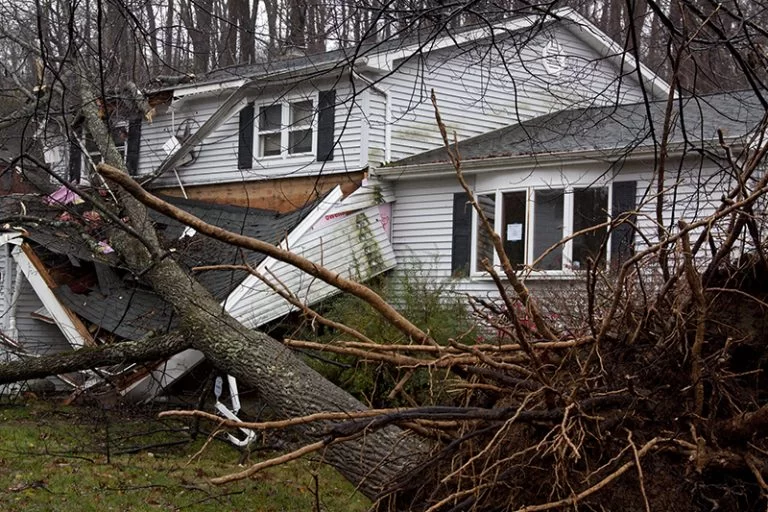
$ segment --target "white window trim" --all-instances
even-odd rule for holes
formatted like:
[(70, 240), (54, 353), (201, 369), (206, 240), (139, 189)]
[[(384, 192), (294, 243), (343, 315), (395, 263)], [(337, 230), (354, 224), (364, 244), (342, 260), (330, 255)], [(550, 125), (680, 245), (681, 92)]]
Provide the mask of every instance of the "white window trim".
[[(293, 96), (280, 100), (281, 110), (281, 122), (279, 130), (266, 130), (262, 132), (259, 125), (261, 108), (275, 105), (277, 101), (259, 103), (255, 103), (253, 128), (254, 132), (254, 159), (255, 163), (268, 161), (293, 160), (297, 161), (304, 160), (313, 160), (317, 152), (317, 123), (318, 93), (316, 91), (310, 94)], [(290, 105), (302, 101), (312, 101), (313, 114), (310, 123), (294, 129), (289, 123), (290, 119)], [(310, 151), (298, 153), (289, 153), (289, 143), (290, 131), (312, 129), (312, 146)], [(279, 155), (273, 155), (261, 156), (262, 149), (260, 135), (265, 134), (272, 134), (280, 132), (280, 143), (281, 151)]]
[[(563, 239), (573, 234), (573, 226), (574, 190), (593, 187), (604, 187), (608, 189), (606, 221), (610, 221), (612, 217), (613, 191), (613, 182), (608, 183), (570, 184), (562, 187), (541, 185), (537, 186), (524, 186), (490, 190), (483, 192), (474, 192), (475, 197), (494, 194), (495, 198), (494, 213), (494, 228), (504, 241), (505, 231), (502, 223), (503, 205), (503, 193), (526, 192), (526, 200), (527, 204), (525, 223), (525, 243), (526, 265), (530, 264), (534, 261), (533, 236), (536, 227), (530, 225), (535, 214), (535, 206), (534, 195), (536, 190), (542, 190), (562, 188), (564, 192), (563, 203)], [(572, 278), (577, 276), (583, 271), (572, 269), (573, 240), (568, 240), (562, 246), (563, 269), (559, 270), (535, 270), (525, 266), (524, 278)], [(481, 227), (478, 213), (473, 208), (472, 217), (471, 247), (470, 256), (470, 278), (484, 280), (490, 279), (489, 273), (478, 269), (478, 237)], [(610, 265), (611, 249), (611, 236), (608, 236), (606, 244), (606, 265)], [(501, 261), (494, 247), (493, 267), (501, 271)]]

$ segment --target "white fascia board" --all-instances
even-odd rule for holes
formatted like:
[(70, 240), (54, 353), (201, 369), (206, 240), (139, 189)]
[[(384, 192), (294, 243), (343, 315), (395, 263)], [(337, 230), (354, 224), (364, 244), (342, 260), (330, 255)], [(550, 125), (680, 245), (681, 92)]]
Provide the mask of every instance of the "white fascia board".
[(228, 89), (237, 88), (245, 84), (248, 81), (244, 78), (217, 82), (207, 84), (184, 86), (173, 89), (173, 96), (176, 98), (180, 98), (193, 95), (201, 95), (213, 92), (217, 92)]
[(125, 388), (119, 390), (120, 395), (137, 402), (148, 402), (158, 395), (174, 382), (186, 374), (201, 362), (205, 357), (203, 353), (194, 349), (186, 349), (156, 366), (149, 374), (134, 382)]
[[(326, 215), (329, 210), (341, 201), (343, 197), (343, 193), (340, 186), (337, 186), (293, 229), (279, 245), (281, 249), (289, 250), (298, 243), (305, 234), (319, 221)], [(230, 312), (232, 309), (253, 287), (259, 281), (257, 277), (253, 275), (249, 275), (240, 284), (236, 289), (232, 291), (222, 304), (226, 311)], [(258, 265), (256, 270), (262, 274), (267, 266), (272, 264), (277, 260), (272, 257), (267, 257)]]
[(83, 348), (88, 343), (74, 324), (68, 312), (56, 297), (27, 255), (17, 246), (12, 250), (12, 255), (18, 266), (22, 271), (43, 305), (51, 315), (54, 321), (72, 347), (76, 349)]
[(246, 103), (245, 97), (249, 90), (249, 84), (243, 83), (234, 91), (230, 95), (208, 119), (203, 124), (197, 131), (193, 134), (174, 152), (159, 165), (157, 169), (141, 182), (142, 185), (147, 185), (169, 170), (176, 167), (189, 152), (235, 113), (241, 109)]
[[(641, 62), (635, 59), (635, 56), (613, 40), (588, 20), (570, 7), (567, 7), (553, 12), (553, 17), (569, 20), (573, 24), (566, 24), (565, 28), (586, 43), (603, 57), (611, 61), (619, 70), (623, 67), (632, 73), (632, 77), (637, 78), (636, 74), (639, 67), (640, 76), (645, 85), (651, 89), (656, 99), (662, 99), (668, 97), (670, 90), (669, 84)], [(588, 36), (583, 38), (582, 34)]]

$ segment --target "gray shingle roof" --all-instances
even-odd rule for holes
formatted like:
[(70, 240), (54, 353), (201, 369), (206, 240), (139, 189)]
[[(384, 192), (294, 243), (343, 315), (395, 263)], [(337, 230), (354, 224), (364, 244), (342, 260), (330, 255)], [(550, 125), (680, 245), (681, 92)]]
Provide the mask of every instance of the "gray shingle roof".
[[(336, 63), (339, 68), (350, 64), (356, 59), (392, 51), (409, 46), (415, 45), (418, 49), (414, 54), (431, 51), (435, 43), (441, 38), (450, 38), (454, 40), (459, 34), (480, 28), (490, 30), (488, 19), (484, 21), (454, 29), (450, 24), (441, 22), (429, 23), (416, 27), (409, 27), (406, 31), (389, 36), (373, 33), (361, 43), (328, 51), (292, 57), (274, 58), (248, 65), (236, 65), (211, 71), (195, 81), (195, 85), (245, 78), (257, 79), (284, 72), (306, 70), (310, 72), (314, 68)], [(540, 15), (544, 11), (531, 8), (530, 12), (534, 15)], [(518, 8), (515, 18), (523, 17), (526, 13)], [(528, 28), (507, 32), (510, 35), (532, 29)], [(511, 19), (498, 20), (497, 29)]]
[[(459, 150), (463, 161), (523, 155), (540, 155), (584, 151), (604, 151), (606, 155), (621, 154), (639, 147), (645, 147), (654, 145), (653, 133), (660, 140), (665, 116), (666, 102), (654, 102), (575, 109), (557, 112), (512, 125), (459, 142)], [(698, 143), (717, 140), (717, 130), (722, 129), (726, 137), (742, 137), (750, 133), (762, 119), (764, 109), (752, 91), (733, 92), (678, 99), (674, 106), (674, 122), (671, 141)], [(392, 163), (396, 167), (448, 161), (445, 149), (438, 148)]]
[(177, 324), (172, 307), (152, 291), (133, 287), (126, 287), (114, 290), (106, 297), (96, 290), (86, 294), (76, 293), (67, 285), (55, 288), (55, 294), (64, 305), (88, 321), (99, 326), (100, 330), (106, 331), (131, 340), (137, 340), (151, 332), (159, 334), (172, 330)]
[[(255, 238), (276, 245), (295, 227), (314, 206), (313, 203), (289, 213), (282, 214), (269, 210), (210, 204), (175, 198), (164, 198), (177, 206), (209, 223), (236, 233)], [(160, 230), (163, 238), (178, 254), (178, 260), (188, 268), (220, 264), (243, 264), (241, 250), (228, 244), (200, 235), (180, 238), (186, 227), (174, 220), (153, 212), (154, 221), (163, 226)], [(223, 300), (248, 274), (243, 271), (211, 271), (198, 274), (196, 278), (218, 299)], [(264, 254), (244, 250), (242, 253), (249, 265), (256, 266), (265, 258)]]

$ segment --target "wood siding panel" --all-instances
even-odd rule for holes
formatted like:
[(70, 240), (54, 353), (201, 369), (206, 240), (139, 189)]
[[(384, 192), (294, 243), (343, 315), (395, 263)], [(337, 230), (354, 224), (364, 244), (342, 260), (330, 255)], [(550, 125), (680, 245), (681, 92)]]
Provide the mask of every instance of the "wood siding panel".
[[(184, 188), (188, 198), (214, 203), (276, 210), (282, 212), (292, 211), (318, 199), (338, 185), (347, 195), (359, 188), (364, 176), (362, 172), (331, 174), (322, 176), (287, 178), (276, 180), (266, 180), (203, 185)], [(155, 189), (156, 192), (177, 197), (183, 197), (183, 191), (177, 187)]]

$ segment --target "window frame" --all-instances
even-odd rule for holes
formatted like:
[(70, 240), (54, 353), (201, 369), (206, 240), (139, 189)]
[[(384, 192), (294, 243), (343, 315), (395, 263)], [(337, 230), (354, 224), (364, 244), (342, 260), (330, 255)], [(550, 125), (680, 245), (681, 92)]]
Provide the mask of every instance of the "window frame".
[[(255, 148), (253, 152), (255, 161), (271, 161), (291, 159), (300, 160), (314, 160), (317, 149), (318, 95), (316, 91), (311, 94), (293, 96), (276, 101), (254, 103), (254, 121), (253, 125), (254, 135), (253, 139)], [(280, 129), (261, 130), (260, 123), (260, 114), (262, 109), (279, 104), (281, 108)], [(311, 129), (311, 146), (308, 151), (296, 152), (291, 152), (290, 137), (292, 132), (298, 132)], [(292, 105), (308, 101), (312, 102), (311, 116), (308, 123), (291, 124), (292, 110)], [(273, 155), (262, 155), (262, 135), (276, 134), (280, 132), (280, 153)]]
[[(527, 267), (535, 261), (533, 237), (536, 230), (533, 222), (535, 218), (535, 191), (540, 190), (563, 190), (563, 230), (561, 240), (573, 235), (574, 217), (575, 189), (608, 188), (605, 222), (612, 220), (613, 182), (609, 183), (571, 184), (560, 186), (535, 185), (499, 188), (482, 192), (474, 192), (475, 197), (486, 195), (494, 195), (494, 229), (502, 238), (502, 243), (506, 237), (503, 215), (503, 198), (505, 193), (526, 192), (526, 210), (524, 230), (525, 258), (523, 266), (530, 277), (572, 277), (584, 269), (573, 269), (573, 238), (562, 244), (562, 262), (560, 270), (541, 270), (531, 269)], [(478, 252), (478, 236), (482, 228), (477, 210), (472, 209), (470, 271), (470, 278), (489, 278), (488, 272), (479, 269)], [(605, 251), (605, 266), (609, 266), (611, 262), (611, 236), (607, 236)], [(500, 259), (494, 248), (493, 253), (493, 267), (500, 267)]]

